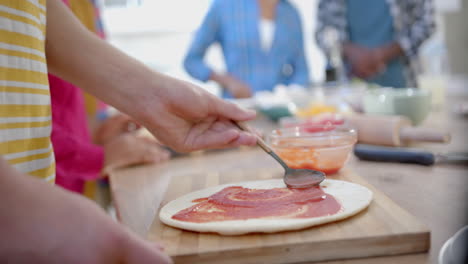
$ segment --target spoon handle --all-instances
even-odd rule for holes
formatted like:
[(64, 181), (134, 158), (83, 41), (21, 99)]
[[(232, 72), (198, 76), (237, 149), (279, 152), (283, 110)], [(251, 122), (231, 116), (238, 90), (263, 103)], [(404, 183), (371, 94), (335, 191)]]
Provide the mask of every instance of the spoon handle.
[[(261, 147), (264, 151), (274, 158), (277, 162), (279, 162), (282, 167), (287, 171), (290, 169), (288, 165), (266, 144), (266, 142), (257, 135), (256, 135), (257, 141), (257, 145)], [(234, 121), (233, 123), (237, 126), (242, 130), (247, 132), (254, 133), (255, 135), (255, 133), (251, 131), (251, 130), (246, 124), (242, 122)]]
[[(274, 151), (267, 145), (265, 141), (258, 136), (256, 136), (257, 140), (257, 145), (258, 145), (265, 151), (270, 154), (271, 153)], [(238, 126), (241, 130), (255, 134), (255, 133), (251, 131), (251, 130), (245, 123), (237, 121), (235, 121), (234, 124)]]

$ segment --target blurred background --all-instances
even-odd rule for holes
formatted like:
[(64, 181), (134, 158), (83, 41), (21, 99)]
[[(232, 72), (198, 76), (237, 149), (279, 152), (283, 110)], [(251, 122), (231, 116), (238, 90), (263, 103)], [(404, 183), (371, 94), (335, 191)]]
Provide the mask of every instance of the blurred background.
[[(162, 0), (99, 0), (108, 39), (111, 43), (154, 69), (170, 75), (197, 83), (197, 81), (189, 76), (182, 67), (182, 61), (194, 33), (200, 24), (212, 0), (185, 1), (181, 0), (166, 1)], [(434, 101), (441, 100), (444, 87), (443, 76), (450, 74), (461, 78), (468, 73), (468, 54), (465, 50), (468, 46), (468, 39), (467, 22), (462, 19), (468, 15), (468, 0), (435, 0), (437, 16), (437, 32), (424, 45), (421, 51), (421, 74), (418, 78), (420, 86), (432, 90)], [(310, 75), (313, 83), (322, 83), (325, 77), (325, 60), (323, 55), (316, 45), (314, 35), (316, 20), (317, 0), (291, 0), (301, 13), (304, 30), (305, 47), (310, 69)], [(224, 64), (219, 46), (215, 45), (210, 48), (206, 61), (216, 69), (224, 70)], [(212, 81), (202, 85), (215, 94), (219, 94), (219, 88)]]
[[(181, 0), (166, 1), (162, 0), (105, 0), (101, 1), (104, 23), (110, 42), (122, 50), (144, 62), (151, 67), (157, 70), (179, 78), (197, 82), (186, 73), (182, 66), (182, 62), (194, 33), (198, 28), (210, 5), (212, 0), (187, 1)], [(304, 26), (307, 54), (313, 64), (310, 68), (314, 79), (320, 80), (323, 76), (324, 64), (324, 59), (316, 45), (313, 36), (317, 0), (293, 0), (301, 12)], [(207, 53), (207, 62), (215, 68), (221, 70), (225, 68), (224, 63), (219, 45), (213, 45)], [(213, 83), (205, 83), (204, 87), (217, 94), (219, 93), (218, 87)]]

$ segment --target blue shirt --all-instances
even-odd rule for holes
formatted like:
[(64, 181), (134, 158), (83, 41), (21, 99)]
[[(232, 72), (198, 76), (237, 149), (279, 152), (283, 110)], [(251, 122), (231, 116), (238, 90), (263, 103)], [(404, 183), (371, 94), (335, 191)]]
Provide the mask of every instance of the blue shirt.
[[(395, 42), (393, 18), (390, 13), (389, 7), (386, 0), (347, 0), (347, 17), (349, 36), (351, 42), (367, 47), (372, 48), (388, 44)], [(401, 57), (392, 60), (387, 63), (386, 71), (368, 80), (379, 85), (389, 87), (401, 88), (406, 86), (406, 79), (404, 75), (404, 65)]]
[(197, 32), (189, 49), (184, 61), (184, 67), (191, 76), (202, 81), (207, 81), (213, 71), (203, 60), (208, 47), (214, 43), (219, 43), (222, 49), (227, 69), (230, 75), (248, 84), (253, 92), (265, 90), (272, 90), (277, 84), (297, 84), (305, 86), (309, 84), (309, 72), (305, 57), (304, 50), (301, 20), (297, 11), (288, 1), (284, 0), (279, 1), (276, 9), (275, 28), (272, 46), (269, 51), (264, 51), (261, 46), (259, 32), (260, 10), (256, 0), (214, 0), (201, 26)]

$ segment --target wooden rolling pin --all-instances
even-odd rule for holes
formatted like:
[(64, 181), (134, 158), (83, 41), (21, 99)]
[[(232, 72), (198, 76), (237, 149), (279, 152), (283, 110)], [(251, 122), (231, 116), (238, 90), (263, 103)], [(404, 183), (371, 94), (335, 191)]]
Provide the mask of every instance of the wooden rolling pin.
[(399, 116), (369, 115), (355, 114), (347, 117), (352, 126), (356, 128), (358, 132), (358, 141), (362, 143), (378, 145), (397, 146), (405, 145), (412, 141), (446, 143), (450, 141), (451, 137), (449, 133), (439, 131), (435, 129), (424, 127), (413, 127), (410, 120), (407, 117)]

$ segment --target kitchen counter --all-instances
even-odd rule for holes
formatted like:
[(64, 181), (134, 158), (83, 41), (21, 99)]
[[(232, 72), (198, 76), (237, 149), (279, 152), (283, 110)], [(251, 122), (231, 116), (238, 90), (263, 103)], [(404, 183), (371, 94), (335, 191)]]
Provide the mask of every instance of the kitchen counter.
[[(436, 263), (439, 251), (444, 242), (458, 230), (468, 223), (468, 167), (459, 165), (444, 165), (440, 164), (429, 167), (408, 164), (381, 163), (361, 161), (352, 156), (345, 169), (354, 172), (386, 195), (398, 205), (409, 212), (430, 229), (431, 233), (431, 247), (428, 253), (326, 262), (334, 263)], [(189, 166), (185, 167), (184, 159), (190, 159), (192, 166), (204, 167), (208, 168), (215, 167), (220, 170), (252, 170), (265, 165), (267, 158), (253, 159), (243, 162), (241, 168), (237, 167), (237, 160), (242, 158), (244, 152), (253, 151), (248, 148), (219, 151), (217, 156), (216, 151), (207, 153), (196, 153), (183, 157), (176, 158), (163, 165), (142, 166), (115, 171), (110, 176), (112, 193), (119, 220), (129, 228), (143, 237), (148, 237), (148, 233), (151, 229), (158, 210), (170, 182), (171, 174), (166, 172), (167, 166), (175, 166), (180, 171), (194, 169)], [(447, 128), (452, 134), (452, 141), (448, 144), (414, 144), (413, 147), (419, 147), (436, 152), (461, 151), (468, 151), (468, 119), (453, 114), (447, 110), (432, 112), (423, 125), (443, 129)], [(468, 100), (467, 96), (447, 97), (447, 106), (451, 106), (463, 99)], [(273, 124), (261, 119), (257, 124), (261, 127), (268, 127)], [(198, 185), (202, 189), (207, 180), (215, 178), (207, 177), (204, 183), (191, 182)], [(227, 157), (220, 161), (220, 156)], [(181, 191), (178, 195), (185, 194)]]

